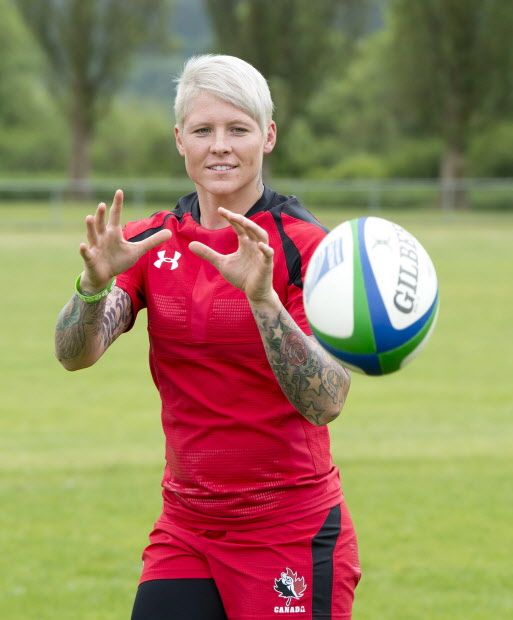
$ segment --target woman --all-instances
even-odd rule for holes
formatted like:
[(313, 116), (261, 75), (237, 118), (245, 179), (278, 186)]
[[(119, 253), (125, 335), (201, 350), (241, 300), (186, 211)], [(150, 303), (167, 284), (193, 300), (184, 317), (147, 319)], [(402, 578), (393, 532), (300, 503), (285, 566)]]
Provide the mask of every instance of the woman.
[(86, 219), (88, 242), (79, 246), (85, 268), (76, 283), (76, 292), (59, 316), (56, 332), (56, 354), (67, 370), (91, 366), (120, 334), (130, 329), (140, 308), (147, 307), (151, 371), (162, 400), (162, 419), (166, 442), (166, 464), (163, 480), (163, 508), (143, 555), (144, 564), (132, 616), (133, 620), (172, 620), (265, 619), (295, 612), (304, 618), (350, 619), (354, 591), (360, 575), (355, 534), (342, 496), (338, 472), (331, 461), (327, 424), (338, 416), (349, 390), (350, 375), (311, 337), (302, 304), (302, 284), (308, 260), (326, 231), (293, 197), (281, 196), (261, 183), (263, 156), (272, 152), (277, 138), (268, 84), (256, 69), (236, 57), (207, 55), (189, 59), (177, 84), (175, 140), (197, 191), (180, 199), (176, 208), (120, 228), (123, 194), (118, 189), (107, 219), (105, 203)]

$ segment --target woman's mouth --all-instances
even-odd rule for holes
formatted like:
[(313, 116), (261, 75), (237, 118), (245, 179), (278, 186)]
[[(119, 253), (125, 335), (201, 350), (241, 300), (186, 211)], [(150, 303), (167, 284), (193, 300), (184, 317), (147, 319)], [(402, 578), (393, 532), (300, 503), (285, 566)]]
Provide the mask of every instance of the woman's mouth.
[(236, 166), (227, 165), (223, 164), (217, 164), (219, 165), (208, 166), (208, 170), (209, 169), (216, 172), (227, 172), (236, 168)]

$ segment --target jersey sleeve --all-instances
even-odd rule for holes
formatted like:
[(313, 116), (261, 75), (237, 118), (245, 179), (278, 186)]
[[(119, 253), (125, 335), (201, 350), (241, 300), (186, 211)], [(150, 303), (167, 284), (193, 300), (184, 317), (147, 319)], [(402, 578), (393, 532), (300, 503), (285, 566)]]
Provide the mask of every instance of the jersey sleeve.
[(297, 249), (297, 253), (294, 261), (291, 266), (288, 288), (288, 293), (285, 307), (291, 316), (305, 334), (311, 335), (312, 331), (307, 320), (304, 308), (303, 297), (303, 287), (306, 271), (311, 258), (318, 245), (326, 235), (326, 231), (323, 227), (314, 225), (307, 222), (297, 222), (290, 218), (290, 222), (284, 214), (283, 219), (284, 230)]
[[(146, 301), (144, 275), (146, 262), (146, 257), (144, 254), (134, 265), (116, 277), (116, 286), (124, 290), (129, 296), (131, 300), (132, 310), (132, 321), (126, 331), (130, 330), (135, 322), (138, 312), (142, 309), (146, 307)], [(123, 229), (123, 234), (125, 239), (129, 240), (137, 234), (137, 222), (126, 224)]]
[[(131, 329), (140, 310), (146, 307), (146, 281), (148, 254), (146, 253), (131, 267), (116, 277), (116, 285), (122, 289), (130, 296), (132, 307), (133, 319), (127, 330)], [(171, 213), (167, 211), (160, 211), (147, 218), (132, 222), (127, 223), (123, 228), (123, 234), (126, 240), (133, 242), (137, 242), (150, 236), (163, 228)]]
[(138, 312), (146, 306), (142, 276), (141, 262), (144, 260), (144, 255), (136, 264), (126, 271), (116, 277), (116, 285), (127, 293), (131, 299), (132, 319), (125, 331), (129, 331), (134, 325)]

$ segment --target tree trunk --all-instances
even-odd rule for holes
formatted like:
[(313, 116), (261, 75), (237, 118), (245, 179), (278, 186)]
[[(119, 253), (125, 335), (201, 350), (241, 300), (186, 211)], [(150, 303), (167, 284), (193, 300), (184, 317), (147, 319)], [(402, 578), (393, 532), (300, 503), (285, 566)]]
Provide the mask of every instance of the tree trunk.
[(87, 121), (85, 112), (77, 105), (74, 110), (71, 117), (71, 150), (69, 171), (70, 187), (70, 191), (74, 198), (82, 199), (91, 197), (90, 179), (91, 167), (90, 148), (92, 131), (90, 125)]
[(464, 149), (452, 144), (446, 144), (442, 157), (440, 167), (440, 179), (441, 187), (440, 202), (442, 209), (447, 211), (464, 209), (468, 208), (468, 201), (467, 190), (464, 183), (466, 166)]

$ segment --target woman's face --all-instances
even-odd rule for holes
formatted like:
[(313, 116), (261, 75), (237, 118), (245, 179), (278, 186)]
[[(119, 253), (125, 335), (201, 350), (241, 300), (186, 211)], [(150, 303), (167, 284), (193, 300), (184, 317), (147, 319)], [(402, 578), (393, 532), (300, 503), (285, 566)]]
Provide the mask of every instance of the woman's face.
[(276, 127), (274, 122), (270, 123), (267, 133), (264, 137), (257, 122), (243, 111), (207, 92), (203, 92), (193, 100), (181, 131), (175, 126), (175, 135), (178, 151), (184, 157), (187, 174), (198, 187), (214, 195), (251, 195), (257, 189), (261, 191), (261, 173), (263, 154), (272, 152), (276, 139)]

